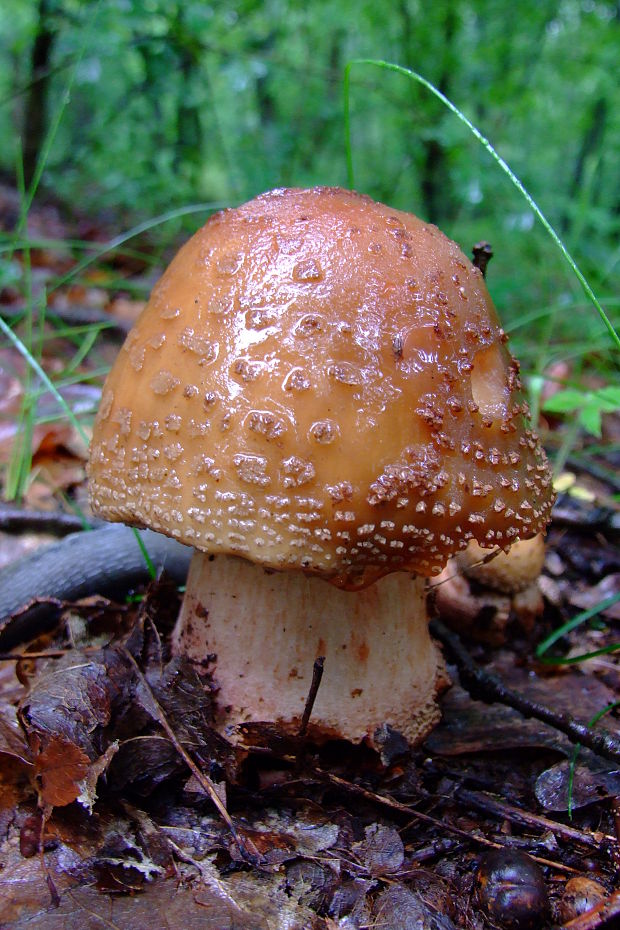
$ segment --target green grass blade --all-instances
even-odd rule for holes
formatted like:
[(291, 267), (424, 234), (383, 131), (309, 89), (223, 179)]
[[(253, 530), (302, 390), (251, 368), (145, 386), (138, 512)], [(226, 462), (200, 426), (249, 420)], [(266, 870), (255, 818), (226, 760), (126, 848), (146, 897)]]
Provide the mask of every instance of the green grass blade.
[(554, 631), (537, 646), (535, 654), (537, 658), (542, 658), (549, 648), (559, 640), (578, 626), (605, 610), (612, 606), (620, 600), (620, 592), (602, 601), (595, 606), (578, 614)]
[(597, 311), (616, 347), (620, 350), (620, 337), (582, 272), (554, 229), (525, 187), (503, 158), (498, 154), (491, 143), (447, 96), (428, 80), (413, 70), (382, 60), (360, 58), (351, 60), (345, 66), (343, 83), (344, 95), (344, 112), (345, 146), (349, 187), (354, 188), (354, 176), (351, 141), (350, 104), (350, 76), (353, 66), (369, 66), (400, 74), (419, 83), (436, 97), (463, 123), (497, 163), (521, 194), (558, 248), (578, 279), (586, 295)]
[(26, 346), (17, 335), (6, 323), (2, 317), (0, 317), (0, 329), (20, 354), (60, 405), (69, 420), (85, 443), (88, 444), (89, 439), (73, 412), (56, 387), (39, 363), (33, 356)]
[(545, 664), (559, 666), (578, 664), (587, 660), (601, 655), (612, 654), (620, 650), (620, 643), (614, 643), (605, 647), (575, 656), (565, 657), (543, 657), (539, 660)]
[(145, 221), (112, 239), (93, 254), (84, 258), (65, 274), (57, 278), (49, 284), (49, 293), (57, 289), (70, 281), (88, 267), (99, 260), (103, 256), (115, 250), (131, 239), (159, 225), (184, 216), (202, 212), (212, 212), (230, 206), (230, 202), (209, 202), (177, 208)]

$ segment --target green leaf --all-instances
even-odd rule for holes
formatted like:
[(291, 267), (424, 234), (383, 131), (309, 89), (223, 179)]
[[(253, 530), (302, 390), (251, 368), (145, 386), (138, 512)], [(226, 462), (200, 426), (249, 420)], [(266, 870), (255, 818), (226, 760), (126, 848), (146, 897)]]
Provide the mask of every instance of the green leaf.
[(595, 396), (600, 402), (601, 409), (607, 412), (611, 412), (620, 409), (620, 387), (612, 386), (608, 386), (596, 392)]
[(581, 410), (578, 416), (578, 422), (586, 432), (599, 438), (601, 437), (602, 418), (601, 413), (601, 408), (594, 403), (590, 403)]
[(574, 389), (567, 389), (558, 392), (544, 402), (543, 409), (549, 412), (570, 412), (585, 407), (588, 403), (589, 399), (589, 395), (581, 391)]

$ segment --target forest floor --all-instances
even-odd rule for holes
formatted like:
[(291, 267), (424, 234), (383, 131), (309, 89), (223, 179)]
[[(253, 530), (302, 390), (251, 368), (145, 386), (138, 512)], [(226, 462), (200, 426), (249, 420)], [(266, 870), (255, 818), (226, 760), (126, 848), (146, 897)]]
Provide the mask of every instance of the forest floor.
[[(571, 455), (562, 476), (539, 587), (544, 609), (533, 621), (511, 610), (488, 636), (454, 638), (447, 615), (439, 617), (433, 631), (443, 641), (453, 686), (441, 697), (442, 721), (423, 744), (410, 753), (387, 743), (382, 754), (341, 744), (318, 747), (257, 730), (250, 745), (233, 747), (212, 729), (204, 684), (186, 664), (170, 657), (169, 638), (181, 595), (165, 578), (123, 604), (93, 596), (76, 604), (56, 604), (56, 626), (0, 656), (0, 928), (177, 928), (258, 930), (327, 928), (485, 928), (598, 930), (620, 920), (620, 756), (618, 740), (620, 581), (618, 452), (607, 452), (604, 441), (592, 455)], [(5, 489), (27, 462), (18, 503), (0, 505), (0, 566), (75, 528), (75, 513), (89, 517), (86, 489), (86, 445), (47, 394), (36, 397), (33, 429), (24, 430), (25, 361), (7, 342), (0, 349), (0, 462), (4, 464)], [(134, 253), (115, 253), (46, 296), (46, 318), (40, 320), (41, 365), (52, 376), (65, 376), (68, 359), (77, 359), (60, 392), (76, 413), (96, 408), (103, 375), (143, 304), (135, 292), (148, 290), (159, 272)], [(105, 241), (112, 231), (69, 224), (53, 206), (31, 212), (29, 234), (43, 243), (29, 254), (32, 289), (36, 299), (77, 263), (72, 249), (44, 245), (52, 239)], [(9, 274), (0, 293), (0, 312), (23, 336), (30, 323), (18, 319), (24, 308), (23, 293)], [(11, 190), (1, 189), (0, 222), (10, 229), (14, 208)], [(553, 631), (586, 614), (541, 656), (536, 648)], [(604, 435), (618, 444), (620, 417), (611, 413), (604, 418)], [(562, 423), (547, 423), (549, 441), (561, 446)], [(473, 586), (489, 630), (486, 592)], [(85, 355), (82, 340), (94, 328), (100, 331)], [(43, 533), (32, 511), (47, 514)], [(223, 819), (214, 806), (214, 795), (230, 816)], [(588, 745), (588, 733), (611, 737)], [(582, 452), (589, 440), (577, 435), (575, 445)]]

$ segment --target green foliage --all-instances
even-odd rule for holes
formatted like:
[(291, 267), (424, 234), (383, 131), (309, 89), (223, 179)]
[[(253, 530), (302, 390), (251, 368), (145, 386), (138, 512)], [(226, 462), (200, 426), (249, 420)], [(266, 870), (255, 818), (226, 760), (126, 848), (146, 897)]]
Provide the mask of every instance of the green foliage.
[(588, 433), (597, 437), (601, 437), (602, 414), (607, 412), (611, 413), (620, 410), (620, 386), (610, 385), (602, 389), (589, 391), (575, 388), (561, 390), (546, 401), (543, 406), (543, 410), (550, 413), (576, 413), (579, 425)]
[[(180, 224), (195, 229), (201, 203), (233, 204), (277, 185), (347, 184), (341, 87), (346, 63), (354, 59), (382, 59), (399, 65), (389, 71), (359, 66), (350, 73), (351, 136), (357, 188), (436, 222), (468, 251), (480, 239), (490, 239), (495, 251), (488, 284), (524, 369), (538, 377), (552, 361), (567, 358), (593, 365), (609, 380), (615, 349), (607, 334), (617, 322), (620, 215), (616, 154), (620, 147), (620, 90), (615, 77), (620, 38), (620, 11), (612, 0), (523, 0), (517, 13), (509, 0), (443, 0), (430, 4), (409, 0), (380, 5), (370, 0), (317, 0), (307, 5), (288, 0), (111, 0), (15, 0), (0, 13), (0, 169), (12, 174), (32, 146), (34, 129), (28, 119), (34, 90), (46, 86), (48, 136), (40, 163), (42, 188), (83, 214), (111, 213), (120, 228), (151, 221), (152, 216), (189, 214), (164, 230), (168, 242)], [(512, 187), (471, 133), (427, 88), (411, 81), (408, 70), (423, 76), (486, 136), (528, 189), (608, 312), (597, 317), (555, 247), (536, 222), (536, 208)], [(46, 67), (34, 68), (33, 55), (43, 34), (49, 45)], [(586, 414), (590, 427), (596, 427), (596, 414)]]
[[(617, 151), (620, 140), (620, 91), (614, 77), (620, 40), (616, 4), (524, 0), (517, 16), (508, 0), (439, 0), (431, 5), (409, 0), (380, 5), (366, 0), (318, 0), (307, 5), (288, 0), (102, 0), (101, 4), (64, 0), (49, 0), (49, 22), (54, 39), (50, 64), (49, 110), (54, 113), (89, 28), (88, 46), (78, 66), (70, 102), (46, 166), (45, 185), (82, 209), (123, 209), (131, 221), (198, 200), (241, 200), (280, 184), (345, 183), (341, 87), (344, 64), (353, 57), (379, 57), (418, 71), (449, 96), (488, 136), (538, 200), (543, 211), (585, 262), (584, 270), (595, 286), (603, 275), (615, 274), (614, 236), (618, 233)], [(479, 237), (493, 238), (497, 254), (493, 276), (511, 314), (555, 293), (559, 272), (542, 237), (532, 236), (532, 212), (489, 164), (484, 154), (440, 103), (399, 75), (376, 74), (358, 70), (353, 87), (353, 138), (358, 186), (372, 195), (427, 216), (468, 246)], [(0, 154), (3, 169), (12, 172), (31, 85), (30, 59), (41, 0), (15, 0), (0, 18), (0, 130), (7, 141)], [(530, 274), (535, 266), (546, 268), (546, 275)]]

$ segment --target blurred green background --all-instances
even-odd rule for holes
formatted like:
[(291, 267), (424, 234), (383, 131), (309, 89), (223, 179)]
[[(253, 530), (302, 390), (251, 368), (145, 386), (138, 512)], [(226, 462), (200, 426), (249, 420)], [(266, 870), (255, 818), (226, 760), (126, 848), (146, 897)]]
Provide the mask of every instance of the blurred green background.
[[(240, 203), (263, 190), (280, 185), (347, 184), (343, 116), (343, 70), (350, 58), (381, 58), (418, 71), (445, 93), (487, 136), (530, 191), (616, 321), (620, 238), (619, 150), (620, 146), (620, 3), (589, 0), (483, 0), (396, 0), (379, 3), (374, 0), (231, 0), (211, 3), (194, 0), (11, 0), (0, 8), (0, 170), (10, 184), (22, 168), (29, 184), (41, 158), (44, 168), (37, 197), (53, 196), (79, 213), (102, 217), (120, 231), (151, 216), (196, 202)], [(605, 356), (614, 347), (576, 279), (526, 202), (463, 124), (425, 89), (402, 76), (358, 64), (351, 73), (352, 139), (356, 188), (436, 223), (468, 252), (478, 239), (489, 239), (496, 253), (489, 274), (490, 289), (527, 368), (538, 369), (550, 359)], [(158, 233), (169, 245), (204, 220), (207, 212), (162, 227)]]

